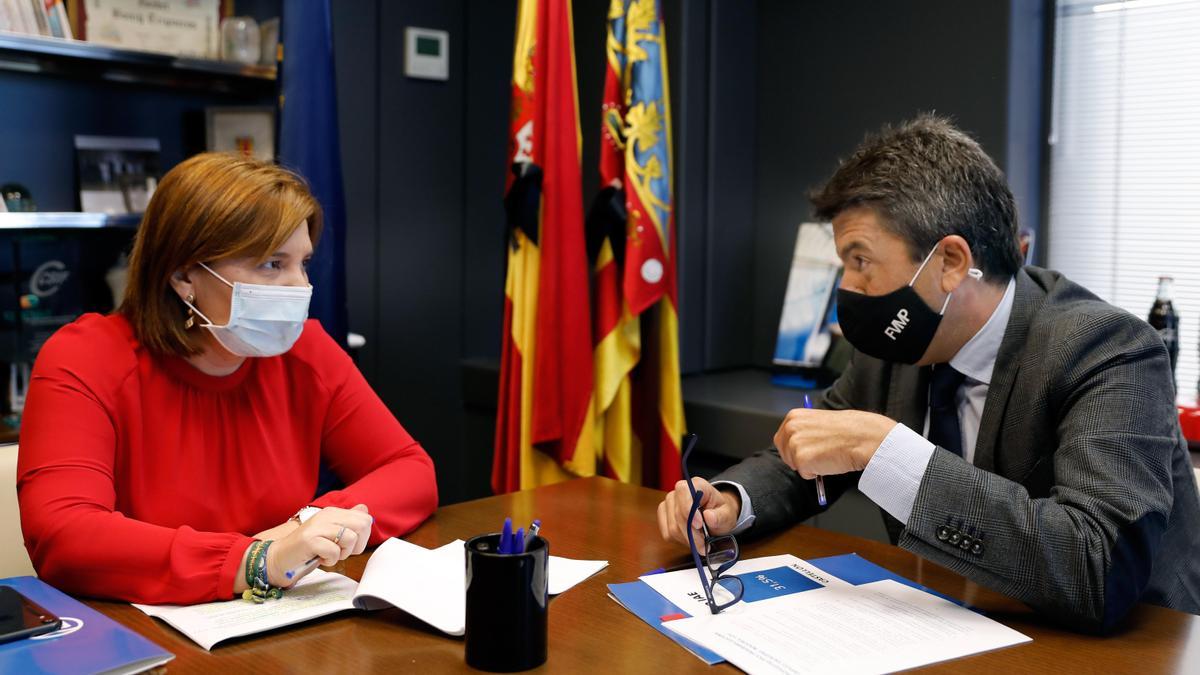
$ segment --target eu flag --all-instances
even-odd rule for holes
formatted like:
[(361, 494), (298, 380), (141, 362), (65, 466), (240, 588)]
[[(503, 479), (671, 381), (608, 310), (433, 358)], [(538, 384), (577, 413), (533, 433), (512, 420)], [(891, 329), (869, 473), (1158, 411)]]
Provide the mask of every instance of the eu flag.
[(348, 328), (344, 255), (346, 225), (338, 128), (330, 0), (294, 0), (284, 4), (281, 31), (282, 48), (279, 147), (279, 163), (304, 176), (324, 212), (324, 230), (309, 267), (309, 275), (313, 288), (310, 316), (319, 320), (327, 332), (345, 347)]

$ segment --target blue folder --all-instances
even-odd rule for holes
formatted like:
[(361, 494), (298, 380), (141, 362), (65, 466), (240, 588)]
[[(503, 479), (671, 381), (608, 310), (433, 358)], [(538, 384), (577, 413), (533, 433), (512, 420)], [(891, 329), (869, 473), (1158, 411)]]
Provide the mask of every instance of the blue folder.
[(0, 579), (0, 584), (11, 587), (63, 620), (63, 627), (58, 631), (47, 635), (0, 644), (0, 673), (137, 673), (159, 666), (173, 659), (174, 655), (133, 631), (32, 576)]
[[(631, 582), (608, 585), (609, 591), (621, 604), (656, 630), (687, 649), (710, 665), (725, 661), (720, 655), (666, 629), (660, 617), (678, 614), (689, 615), (641, 580)], [(852, 585), (860, 585), (887, 579), (927, 592), (960, 605), (959, 601), (898, 575), (855, 554), (850, 554), (806, 560), (812, 565)]]

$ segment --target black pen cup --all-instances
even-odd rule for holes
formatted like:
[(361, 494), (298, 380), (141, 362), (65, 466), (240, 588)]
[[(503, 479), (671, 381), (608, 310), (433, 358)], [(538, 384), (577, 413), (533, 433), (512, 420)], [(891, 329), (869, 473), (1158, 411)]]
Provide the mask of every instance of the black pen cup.
[(465, 661), (472, 668), (494, 672), (511, 672), (531, 669), (544, 663), (547, 657), (548, 561), (549, 543), (540, 536), (533, 537), (523, 554), (498, 554), (500, 533), (478, 535), (466, 542)]

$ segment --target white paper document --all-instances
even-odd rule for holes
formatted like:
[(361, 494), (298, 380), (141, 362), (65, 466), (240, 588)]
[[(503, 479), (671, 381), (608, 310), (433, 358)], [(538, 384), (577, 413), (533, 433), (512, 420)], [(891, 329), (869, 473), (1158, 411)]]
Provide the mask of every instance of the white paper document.
[(298, 623), (340, 611), (354, 609), (352, 601), (357, 585), (354, 581), (342, 575), (316, 569), (302, 579), (281, 598), (257, 604), (238, 599), (187, 606), (133, 604), (137, 608), (150, 616), (162, 619), (208, 651), (221, 641)]
[[(740, 576), (744, 588), (743, 601), (729, 607), (721, 613), (739, 613), (750, 610), (758, 602), (772, 598), (829, 586), (849, 586), (846, 582), (823, 571), (793, 555), (776, 555), (739, 561), (721, 576)], [(710, 614), (697, 570), (693, 568), (664, 573), (641, 576), (641, 580), (689, 615)], [(716, 603), (726, 603), (733, 598), (726, 590), (718, 586), (712, 589)]]
[[(187, 606), (133, 604), (141, 611), (165, 621), (207, 650), (221, 641), (286, 626), (348, 609), (376, 610), (393, 606), (450, 635), (461, 636), (465, 631), (465, 564), (464, 541), (456, 540), (432, 550), (395, 538), (386, 541), (373, 552), (358, 583), (342, 575), (317, 569), (302, 579), (280, 599), (251, 604), (240, 599)], [(548, 589), (551, 595), (563, 592), (607, 567), (607, 561), (575, 560), (550, 555)]]
[(986, 617), (938, 597), (889, 579), (858, 586), (832, 585), (810, 592), (786, 595), (756, 603), (750, 610), (735, 613), (705, 614), (663, 623), (666, 628), (718, 653), (738, 667), (753, 675), (772, 673), (882, 673), (910, 668), (1030, 641), (1028, 637)]

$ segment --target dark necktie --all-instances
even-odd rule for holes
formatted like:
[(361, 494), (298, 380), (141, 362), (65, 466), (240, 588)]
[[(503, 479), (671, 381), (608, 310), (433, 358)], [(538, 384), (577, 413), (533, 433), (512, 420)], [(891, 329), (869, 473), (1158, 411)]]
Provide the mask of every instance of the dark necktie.
[(938, 446), (962, 456), (963, 452), (956, 394), (966, 376), (946, 364), (940, 364), (934, 367), (930, 385), (929, 399), (930, 421), (928, 440)]

